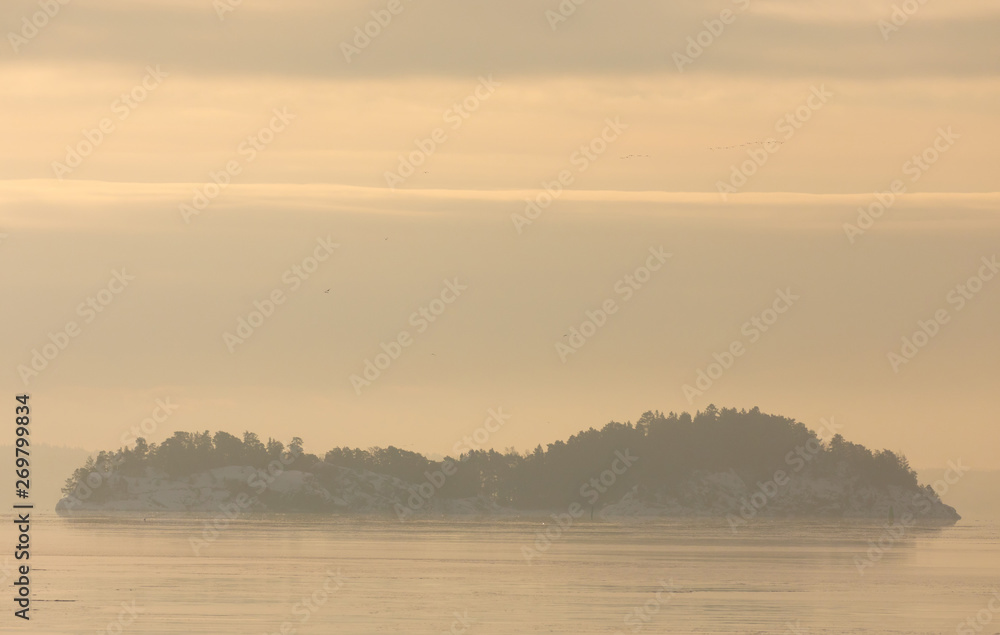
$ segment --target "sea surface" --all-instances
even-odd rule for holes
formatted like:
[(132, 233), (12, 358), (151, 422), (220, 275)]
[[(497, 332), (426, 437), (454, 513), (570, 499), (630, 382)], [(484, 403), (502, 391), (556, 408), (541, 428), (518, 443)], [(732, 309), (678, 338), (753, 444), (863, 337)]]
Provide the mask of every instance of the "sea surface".
[[(552, 518), (401, 521), (395, 519), (265, 515), (215, 523), (219, 530), (205, 531), (213, 518), (188, 516), (61, 517), (35, 516), (32, 527), (32, 618), (29, 624), (13, 618), (14, 603), (8, 598), (0, 627), (3, 632), (209, 634), (411, 633), (500, 634), (543, 633), (998, 633), (1000, 616), (989, 609), (991, 597), (1000, 587), (1000, 525), (965, 521), (943, 528), (897, 526), (891, 533), (882, 523), (762, 521), (735, 530), (720, 520), (667, 520), (624, 522), (577, 520), (563, 529)], [(958, 630), (971, 617), (976, 628)]]

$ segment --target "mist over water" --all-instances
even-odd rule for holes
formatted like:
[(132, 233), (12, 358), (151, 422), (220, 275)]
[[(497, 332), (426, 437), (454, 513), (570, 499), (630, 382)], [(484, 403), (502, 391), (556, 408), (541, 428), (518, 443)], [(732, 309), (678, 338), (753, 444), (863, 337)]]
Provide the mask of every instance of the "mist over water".
[(1000, 634), (1000, 455), (996, 450), (1000, 296), (1000, 80), (1000, 4), (995, 0), (719, 0), (715, 2), (532, 0), (441, 2), (405, 0), (3, 0), (0, 4), (0, 123), (0, 437), (1, 583), (8, 592), (0, 632), (84, 635), (511, 634)]
[[(665, 520), (616, 523), (581, 520), (563, 530), (551, 519), (414, 521), (269, 515), (232, 521), (200, 555), (193, 554), (191, 537), (202, 536), (208, 517), (132, 516), (116, 518), (42, 518), (35, 529), (38, 543), (35, 632), (103, 632), (121, 621), (125, 633), (281, 633), (349, 633), (733, 633), (954, 632), (960, 623), (988, 608), (1000, 568), (998, 524), (962, 524), (950, 527), (912, 527), (891, 538), (884, 524), (762, 520), (734, 533), (723, 520)], [(521, 547), (541, 545), (548, 530), (548, 547), (527, 562)]]

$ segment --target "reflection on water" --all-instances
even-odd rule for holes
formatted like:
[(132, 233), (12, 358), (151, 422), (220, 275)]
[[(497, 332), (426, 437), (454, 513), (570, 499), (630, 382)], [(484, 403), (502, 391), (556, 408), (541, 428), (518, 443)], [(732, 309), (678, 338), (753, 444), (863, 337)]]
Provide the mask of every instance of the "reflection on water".
[[(955, 632), (957, 625), (986, 608), (1000, 581), (1000, 534), (996, 525), (970, 524), (941, 528), (909, 527), (899, 536), (876, 524), (769, 521), (732, 531), (724, 521), (686, 520), (623, 523), (580, 521), (563, 531), (552, 519), (411, 521), (268, 515), (231, 521), (214, 535), (205, 531), (207, 517), (40, 518), (33, 526), (33, 615), (30, 632), (83, 633), (193, 633), (423, 633), (828, 633), (863, 632), (930, 633)], [(981, 632), (1000, 632), (1000, 615)]]

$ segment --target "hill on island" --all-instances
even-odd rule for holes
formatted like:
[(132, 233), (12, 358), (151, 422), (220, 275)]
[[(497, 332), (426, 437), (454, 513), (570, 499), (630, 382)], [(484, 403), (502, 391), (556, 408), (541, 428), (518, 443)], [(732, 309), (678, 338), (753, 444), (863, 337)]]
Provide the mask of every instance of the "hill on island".
[(709, 407), (695, 414), (646, 412), (634, 423), (610, 422), (598, 431), (595, 427), (529, 452), (473, 450), (437, 461), (395, 447), (362, 449), (334, 448), (321, 455), (306, 452), (301, 438), (295, 437), (286, 445), (272, 438), (265, 443), (249, 431), (238, 437), (226, 432), (178, 432), (158, 445), (139, 438), (133, 446), (102, 452), (75, 471), (65, 484), (58, 511), (169, 510), (186, 511), (293, 511), (394, 513), (401, 518), (430, 513), (498, 513), (596, 510), (606, 517), (617, 515), (718, 515), (741, 523), (758, 516), (889, 517), (904, 515), (917, 519), (952, 522), (960, 517), (928, 486), (921, 486), (904, 456), (888, 450), (874, 451), (846, 440), (827, 421), (828, 442), (796, 420), (759, 411)]

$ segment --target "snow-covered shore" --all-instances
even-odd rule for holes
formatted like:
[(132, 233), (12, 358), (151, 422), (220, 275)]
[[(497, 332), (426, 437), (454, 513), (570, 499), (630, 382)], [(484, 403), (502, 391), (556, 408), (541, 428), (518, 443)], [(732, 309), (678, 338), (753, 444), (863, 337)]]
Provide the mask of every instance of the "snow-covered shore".
[(600, 513), (604, 518), (645, 516), (658, 517), (685, 516), (726, 517), (738, 523), (761, 517), (802, 517), (860, 519), (900, 519), (905, 521), (952, 524), (961, 518), (954, 508), (942, 502), (934, 492), (924, 488), (904, 488), (894, 485), (875, 487), (864, 484), (857, 478), (833, 478), (804, 475), (791, 478), (781, 486), (774, 484), (747, 484), (733, 472), (698, 472), (688, 479), (679, 494), (672, 496), (639, 497), (636, 492), (629, 492), (619, 500), (603, 508)]
[(142, 478), (111, 474), (103, 477), (98, 488), (85, 489), (77, 495), (62, 498), (55, 508), (58, 513), (139, 511), (144, 512), (218, 512), (234, 505), (241, 512), (294, 511), (339, 512), (365, 514), (393, 513), (402, 516), (432, 513), (455, 514), (504, 513), (503, 509), (481, 497), (446, 499), (397, 478), (364, 470), (338, 467), (320, 463), (310, 471), (286, 470), (274, 473), (247, 466), (232, 466), (212, 469), (183, 478), (173, 479), (162, 473), (149, 473)]
[[(149, 473), (142, 478), (108, 474), (98, 487), (61, 500), (55, 510), (63, 515), (78, 512), (216, 512), (227, 509), (243, 512), (296, 511), (367, 514), (389, 514), (404, 518), (432, 515), (537, 515), (539, 510), (525, 512), (501, 507), (483, 497), (454, 499), (445, 497), (425, 483), (419, 486), (382, 474), (319, 463), (307, 472), (289, 469), (273, 475), (262, 469), (234, 466), (207, 470), (185, 478), (171, 479), (164, 474)], [(852, 478), (797, 476), (780, 486), (747, 484), (733, 472), (696, 472), (673, 494), (641, 494), (634, 490), (615, 500), (599, 500), (595, 506), (601, 518), (646, 517), (718, 517), (741, 523), (759, 517), (795, 517), (897, 519), (950, 524), (960, 519), (958, 513), (926, 488), (872, 487)], [(590, 505), (579, 501), (589, 511)]]

